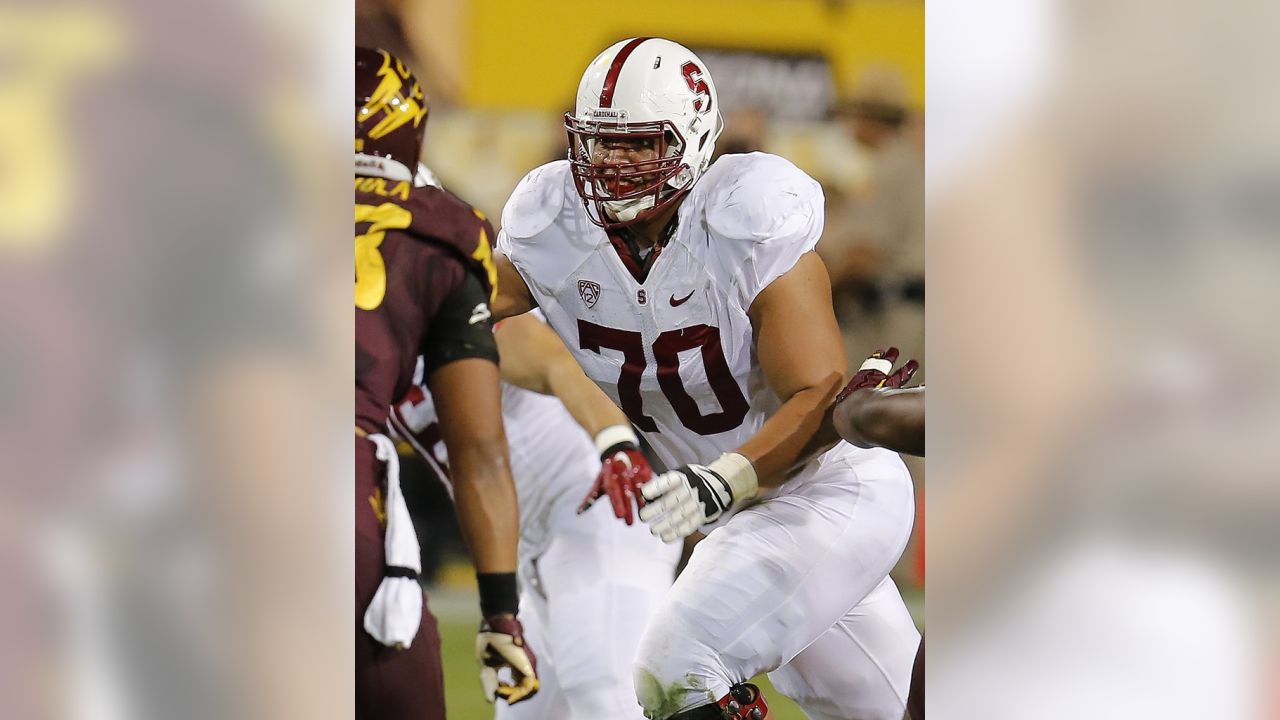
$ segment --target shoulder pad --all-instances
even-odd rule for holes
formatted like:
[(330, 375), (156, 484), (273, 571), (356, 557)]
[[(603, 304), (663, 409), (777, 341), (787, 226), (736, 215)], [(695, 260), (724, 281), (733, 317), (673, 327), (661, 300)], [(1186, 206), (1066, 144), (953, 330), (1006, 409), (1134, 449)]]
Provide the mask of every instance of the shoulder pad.
[(413, 220), (410, 230), (420, 238), (446, 243), (469, 255), (475, 251), (482, 229), (487, 231), (485, 217), (472, 206), (450, 192), (434, 186), (422, 186), (411, 189), (409, 200), (400, 205), (412, 212)]
[(521, 239), (533, 237), (550, 226), (559, 215), (566, 197), (566, 185), (569, 173), (569, 164), (567, 160), (558, 160), (539, 167), (527, 174), (514, 190), (502, 213), (502, 228), (510, 238)]
[(808, 223), (814, 214), (821, 214), (824, 200), (821, 186), (788, 160), (775, 155), (756, 153), (722, 156), (711, 168), (701, 182), (712, 184), (706, 203), (706, 217), (708, 225), (715, 234), (725, 238), (761, 241), (774, 237), (792, 234), (790, 227), (797, 222)]
[(412, 212), (412, 223), (408, 229), (411, 235), (419, 241), (435, 244), (451, 250), (468, 268), (480, 278), (486, 290), (492, 293), (496, 282), (496, 271), (491, 259), (492, 246), (495, 238), (491, 225), (481, 212), (449, 191), (428, 185), (414, 188), (410, 192), (409, 201), (401, 205)]

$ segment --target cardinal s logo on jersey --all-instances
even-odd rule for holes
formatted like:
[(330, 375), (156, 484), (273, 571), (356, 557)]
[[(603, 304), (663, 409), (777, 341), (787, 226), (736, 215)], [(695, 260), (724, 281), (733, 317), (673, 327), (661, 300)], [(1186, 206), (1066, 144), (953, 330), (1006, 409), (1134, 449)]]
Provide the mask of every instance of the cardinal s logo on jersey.
[(601, 292), (601, 288), (599, 284), (588, 280), (580, 280), (578, 284), (579, 293), (585, 305), (589, 308), (593, 308), (599, 298)]

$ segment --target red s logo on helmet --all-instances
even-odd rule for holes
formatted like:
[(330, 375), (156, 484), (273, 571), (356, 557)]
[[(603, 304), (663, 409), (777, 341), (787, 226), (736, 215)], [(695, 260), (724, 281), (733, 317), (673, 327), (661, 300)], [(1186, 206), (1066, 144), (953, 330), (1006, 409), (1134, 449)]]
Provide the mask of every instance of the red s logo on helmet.
[(695, 93), (694, 108), (699, 112), (706, 112), (711, 110), (711, 100), (710, 89), (703, 77), (703, 70), (696, 64), (691, 61), (684, 63), (681, 68), (682, 73), (690, 90)]

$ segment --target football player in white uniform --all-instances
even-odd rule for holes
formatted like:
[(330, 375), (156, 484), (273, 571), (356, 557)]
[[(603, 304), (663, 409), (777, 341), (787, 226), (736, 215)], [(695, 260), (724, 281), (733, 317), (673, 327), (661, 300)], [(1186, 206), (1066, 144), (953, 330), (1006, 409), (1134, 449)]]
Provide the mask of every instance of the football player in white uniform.
[(521, 182), (506, 205), (498, 240), (500, 291), (493, 310), (504, 317), (539, 307), (588, 375), (614, 399), (671, 470), (638, 488), (647, 502), (639, 515), (663, 540), (674, 541), (712, 525), (645, 631), (635, 666), (636, 694), (649, 719), (760, 718), (767, 712), (757, 689), (743, 682), (764, 671), (815, 720), (900, 720), (919, 635), (889, 574), (908, 541), (914, 505), (911, 477), (895, 453), (842, 444), (815, 449), (814, 434), (841, 386), (846, 367), (825, 268), (813, 251), (823, 228), (823, 195), (818, 184), (783, 158), (766, 154), (726, 155), (708, 168), (721, 123), (716, 90), (702, 60), (673, 41), (637, 37), (612, 45), (590, 64), (579, 86), (576, 111), (566, 117), (570, 158), (537, 168)]
[[(520, 604), (525, 639), (538, 650), (539, 694), (517, 704), (497, 703), (496, 720), (639, 720), (643, 717), (633, 685), (632, 666), (645, 624), (673, 582), (680, 548), (660, 542), (641, 523), (632, 524), (634, 500), (627, 493), (653, 475), (626, 418), (583, 374), (558, 337), (533, 314), (502, 321), (494, 331), (501, 359), (503, 415), (519, 506), (520, 528), (517, 575), (521, 586)], [(430, 395), (416, 384), (409, 396), (392, 408), (390, 427), (425, 458), (443, 481), (448, 482), (448, 467)], [(605, 507), (578, 511), (605, 494), (624, 525), (617, 522)]]

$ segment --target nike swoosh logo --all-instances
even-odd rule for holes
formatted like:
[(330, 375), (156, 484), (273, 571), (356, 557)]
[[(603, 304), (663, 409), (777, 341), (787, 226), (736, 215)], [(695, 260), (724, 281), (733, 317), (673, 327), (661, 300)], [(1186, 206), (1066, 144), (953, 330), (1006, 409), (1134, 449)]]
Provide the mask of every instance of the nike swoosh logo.
[(671, 306), (675, 307), (680, 305), (686, 302), (691, 298), (695, 291), (690, 291), (690, 293), (683, 298), (677, 299), (673, 293), (669, 301)]

